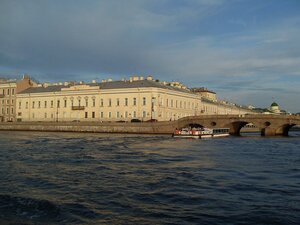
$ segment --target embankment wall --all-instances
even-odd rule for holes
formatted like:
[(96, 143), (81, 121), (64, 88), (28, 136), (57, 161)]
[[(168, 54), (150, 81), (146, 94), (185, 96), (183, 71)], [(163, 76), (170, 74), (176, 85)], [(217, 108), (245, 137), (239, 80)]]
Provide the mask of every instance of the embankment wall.
[(126, 123), (108, 122), (104, 123), (86, 122), (18, 122), (13, 123), (0, 123), (0, 130), (21, 131), (42, 131), (65, 132), (83, 132), (106, 133), (129, 133), (152, 134), (170, 134), (174, 131), (176, 123), (172, 122), (165, 122), (143, 123)]

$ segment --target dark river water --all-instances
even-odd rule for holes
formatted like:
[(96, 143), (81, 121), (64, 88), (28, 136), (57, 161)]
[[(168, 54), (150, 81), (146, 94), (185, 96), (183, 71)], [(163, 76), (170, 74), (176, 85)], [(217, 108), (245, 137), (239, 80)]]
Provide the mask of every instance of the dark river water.
[(199, 140), (183, 140), (173, 139), (169, 136), (98, 134), (21, 132), (2, 132), (0, 134), (0, 224), (139, 224), (180, 224), (300, 224), (300, 133), (294, 133), (292, 137), (281, 137), (265, 138), (253, 135), (215, 139)]

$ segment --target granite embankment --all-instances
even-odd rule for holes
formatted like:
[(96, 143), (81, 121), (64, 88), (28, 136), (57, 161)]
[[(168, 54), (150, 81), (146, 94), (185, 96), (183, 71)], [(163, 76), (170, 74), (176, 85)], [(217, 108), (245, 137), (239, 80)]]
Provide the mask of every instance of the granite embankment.
[(152, 134), (170, 134), (174, 131), (175, 127), (174, 122), (152, 122), (131, 123), (109, 122), (49, 122), (14, 122), (9, 123), (0, 123), (0, 130), (26, 131), (42, 131), (65, 132), (83, 132), (106, 133), (129, 133)]

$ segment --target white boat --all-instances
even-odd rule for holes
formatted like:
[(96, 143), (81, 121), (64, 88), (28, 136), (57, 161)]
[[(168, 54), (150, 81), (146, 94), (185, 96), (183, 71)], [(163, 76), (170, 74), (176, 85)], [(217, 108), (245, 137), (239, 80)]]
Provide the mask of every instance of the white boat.
[(224, 137), (229, 136), (229, 128), (212, 128), (214, 129), (206, 128), (183, 128), (179, 130), (177, 128), (175, 131), (172, 135), (172, 137), (181, 138), (193, 138), (197, 139), (202, 138)]

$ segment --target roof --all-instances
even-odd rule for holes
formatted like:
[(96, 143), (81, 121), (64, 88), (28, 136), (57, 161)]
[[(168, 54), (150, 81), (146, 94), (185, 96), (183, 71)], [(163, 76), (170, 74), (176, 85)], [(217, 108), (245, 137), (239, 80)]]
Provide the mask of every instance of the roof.
[(204, 92), (213, 93), (211, 94), (216, 94), (216, 93), (212, 91), (207, 89), (207, 88), (202, 87), (200, 88), (191, 88), (191, 91), (197, 93), (198, 92), (199, 93)]
[(15, 83), (18, 81), (16, 80), (10, 80), (12, 79), (8, 80), (0, 79), (0, 84), (6, 84)]
[[(186, 89), (182, 89), (166, 85), (164, 85), (159, 82), (154, 81), (150, 80), (140, 80), (136, 81), (116, 81), (97, 83), (90, 83), (86, 85), (95, 86), (99, 86), (101, 90), (102, 89), (104, 90), (111, 89), (134, 88), (152, 87), (161, 88), (188, 93), (193, 93)], [(54, 85), (56, 86), (40, 87), (32, 87), (25, 90), (19, 93), (20, 94), (35, 93), (56, 92), (60, 92), (62, 88), (70, 87), (70, 85), (66, 86), (62, 85)]]
[(53, 92), (57, 92), (61, 91), (61, 89), (66, 87), (68, 86), (60, 85), (52, 85), (54, 86), (42, 87), (31, 87), (20, 92), (18, 94), (36, 93)]
[(280, 106), (275, 102), (274, 101), (271, 105), (271, 107)]

